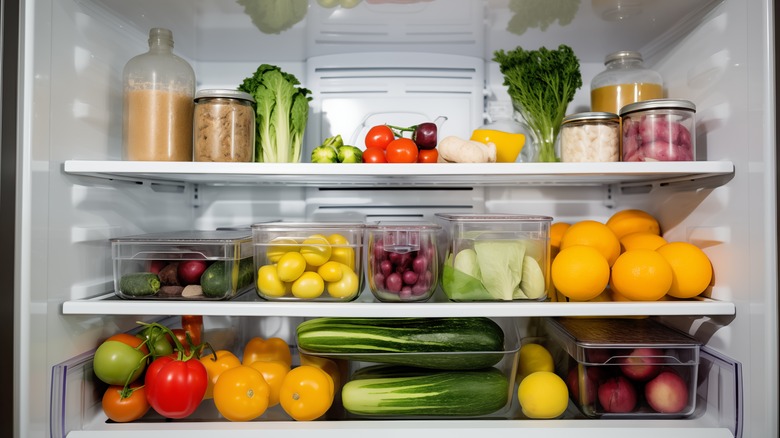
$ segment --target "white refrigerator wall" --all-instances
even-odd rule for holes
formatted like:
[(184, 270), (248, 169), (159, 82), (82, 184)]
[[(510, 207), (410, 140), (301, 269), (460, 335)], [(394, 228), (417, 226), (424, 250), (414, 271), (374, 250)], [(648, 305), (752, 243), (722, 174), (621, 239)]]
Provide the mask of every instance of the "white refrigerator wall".
[[(315, 219), (356, 211), (377, 216), (401, 214), (431, 216), (434, 212), (452, 210), (543, 214), (568, 223), (587, 218), (606, 220), (616, 209), (640, 207), (658, 216), (669, 240), (687, 240), (702, 246), (713, 261), (716, 275), (712, 298), (736, 303), (736, 316), (665, 318), (744, 365), (744, 437), (776, 436), (778, 400), (777, 254), (773, 2), (768, 0), (682, 1), (638, 1), (658, 22), (675, 24), (670, 28), (656, 28), (650, 19), (594, 25), (608, 1), (580, 1), (576, 19), (569, 25), (552, 24), (547, 30), (529, 29), (522, 36), (504, 32), (512, 15), (506, 1), (435, 0), (418, 4), (418, 9), (433, 8), (438, 27), (400, 11), (362, 28), (347, 14), (330, 16), (312, 0), (307, 18), (279, 35), (263, 35), (258, 43), (251, 20), (233, 0), (103, 0), (40, 0), (24, 2), (21, 121), (18, 281), (16, 293), (20, 356), (16, 358), (19, 436), (48, 436), (52, 366), (94, 348), (100, 339), (135, 326), (138, 316), (62, 315), (62, 302), (109, 293), (113, 287), (109, 238), (137, 233), (251, 224), (264, 218)], [(505, 108), (508, 101), (497, 66), (489, 61), (493, 50), (571, 44), (582, 61), (583, 86), (570, 107), (571, 112), (587, 109), (589, 80), (602, 68), (603, 55), (617, 49), (639, 49), (646, 55), (647, 63), (665, 76), (667, 96), (691, 100), (697, 104), (697, 145), (706, 152), (699, 159), (732, 161), (737, 169), (731, 182), (715, 189), (686, 190), (684, 180), (671, 187), (653, 186), (648, 194), (643, 186), (543, 187), (464, 187), (457, 190), (326, 190), (278, 185), (219, 186), (110, 180), (64, 174), (64, 160), (118, 160), (121, 156), (121, 70), (128, 59), (146, 50), (146, 31), (155, 25), (174, 29), (175, 50), (193, 64), (201, 88), (234, 87), (261, 63), (277, 64), (307, 85), (307, 58), (376, 48), (380, 52), (408, 50), (474, 57), (484, 61), (485, 99), (493, 108)], [(577, 423), (540, 422), (540, 427), (580, 427)], [(422, 28), (439, 30), (439, 36), (419, 37)], [(323, 139), (307, 134), (308, 150)], [(679, 430), (696, 420), (681, 420)], [(451, 426), (441, 423), (436, 435)]]

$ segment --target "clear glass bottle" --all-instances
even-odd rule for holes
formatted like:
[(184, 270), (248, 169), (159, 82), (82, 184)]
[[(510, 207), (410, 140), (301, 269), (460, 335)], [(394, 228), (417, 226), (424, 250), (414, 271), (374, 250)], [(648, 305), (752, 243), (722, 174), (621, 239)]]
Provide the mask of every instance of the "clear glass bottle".
[(641, 54), (636, 51), (619, 51), (607, 55), (604, 62), (606, 69), (594, 77), (591, 83), (591, 111), (596, 112), (606, 112), (619, 114), (622, 107), (628, 104), (651, 99), (663, 98), (663, 80), (661, 75), (657, 72), (644, 66)]
[(173, 39), (171, 30), (161, 28), (152, 28), (149, 33), (149, 51), (130, 59), (125, 66), (123, 73), (124, 96), (123, 130), (123, 158), (127, 160), (150, 161), (192, 161), (193, 101), (195, 86), (195, 75), (191, 66), (183, 59), (173, 54)]

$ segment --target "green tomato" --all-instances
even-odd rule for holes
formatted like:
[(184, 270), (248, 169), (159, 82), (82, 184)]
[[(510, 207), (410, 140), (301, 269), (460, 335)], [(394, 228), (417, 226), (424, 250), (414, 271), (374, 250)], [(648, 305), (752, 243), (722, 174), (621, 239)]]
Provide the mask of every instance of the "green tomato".
[(166, 336), (166, 332), (161, 328), (153, 326), (149, 326), (142, 330), (137, 336), (145, 341), (153, 357), (167, 356), (173, 353), (173, 347)]
[(311, 158), (311, 163), (338, 163), (338, 152), (333, 148), (326, 145), (322, 145), (317, 147), (312, 151)]
[(109, 338), (100, 345), (94, 354), (93, 363), (93, 368), (96, 375), (100, 380), (110, 385), (124, 385), (128, 382), (132, 382), (138, 379), (144, 370), (146, 362), (146, 347), (142, 345), (143, 340), (129, 334), (119, 334)]
[(349, 145), (345, 145), (338, 148), (338, 161), (342, 163), (362, 163), (362, 151), (358, 148), (354, 146)]

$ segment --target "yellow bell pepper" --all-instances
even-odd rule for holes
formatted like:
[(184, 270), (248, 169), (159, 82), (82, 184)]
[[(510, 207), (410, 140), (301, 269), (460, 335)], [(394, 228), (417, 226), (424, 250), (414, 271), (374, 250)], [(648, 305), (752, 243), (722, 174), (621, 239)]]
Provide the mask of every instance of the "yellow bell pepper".
[(266, 339), (259, 337), (254, 337), (248, 341), (243, 350), (242, 364), (249, 365), (256, 361), (264, 361), (279, 360), (291, 367), (292, 359), (289, 344), (281, 338), (274, 337)]
[(525, 143), (525, 135), (520, 133), (514, 133), (503, 131), (488, 129), (477, 129), (472, 132), (471, 140), (487, 144), (489, 142), (495, 143), (496, 149), (496, 162), (514, 162), (520, 153)]

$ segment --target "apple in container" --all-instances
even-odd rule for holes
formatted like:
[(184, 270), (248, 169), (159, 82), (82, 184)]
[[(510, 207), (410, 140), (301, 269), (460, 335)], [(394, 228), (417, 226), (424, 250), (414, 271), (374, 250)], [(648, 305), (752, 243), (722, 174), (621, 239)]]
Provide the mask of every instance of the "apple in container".
[(664, 353), (662, 349), (647, 347), (635, 348), (629, 355), (620, 358), (619, 362), (622, 373), (627, 377), (633, 380), (642, 382), (650, 380), (660, 372), (663, 362), (663, 357)]
[(687, 382), (676, 372), (669, 369), (661, 372), (654, 378), (646, 383), (644, 389), (645, 398), (650, 407), (657, 412), (666, 413), (678, 413), (683, 412), (688, 405), (689, 399), (689, 391)]

